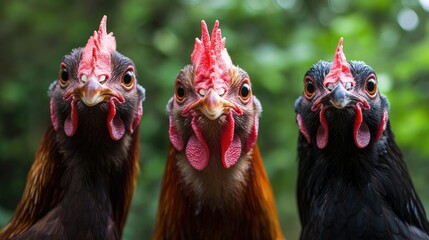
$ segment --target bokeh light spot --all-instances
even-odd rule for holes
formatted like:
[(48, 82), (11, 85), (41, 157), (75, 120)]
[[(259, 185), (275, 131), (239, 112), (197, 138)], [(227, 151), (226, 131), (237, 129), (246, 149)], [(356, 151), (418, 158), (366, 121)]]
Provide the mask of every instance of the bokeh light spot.
[(419, 21), (418, 14), (417, 16), (416, 12), (411, 9), (407, 8), (403, 8), (398, 14), (397, 19), (398, 23), (401, 27), (402, 28), (407, 31), (411, 31), (415, 29), (418, 25)]

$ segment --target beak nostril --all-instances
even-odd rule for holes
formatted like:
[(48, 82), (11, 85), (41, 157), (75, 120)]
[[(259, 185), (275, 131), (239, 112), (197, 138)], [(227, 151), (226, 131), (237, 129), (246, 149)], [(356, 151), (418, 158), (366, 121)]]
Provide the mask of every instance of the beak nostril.
[(103, 76), (100, 76), (98, 81), (100, 82), (98, 83), (104, 84), (106, 80), (107, 79), (105, 75), (101, 75)]
[(84, 83), (86, 83), (86, 82), (88, 79), (87, 75), (82, 75), (81, 77), (81, 81)]
[(346, 107), (350, 102), (349, 92), (343, 84), (337, 84), (337, 85), (330, 95), (330, 101), (334, 107), (335, 107), (338, 109), (342, 109)]
[(220, 95), (218, 96), (223, 96), (225, 92), (226, 91), (222, 88), (220, 89), (219, 89), (217, 93)]
[(200, 89), (199, 92), (199, 93), (203, 98), (206, 94), (206, 91), (204, 89)]
[(352, 90), (352, 83), (351, 82), (347, 82), (345, 86), (345, 89), (348, 91)]
[(334, 85), (333, 83), (328, 83), (327, 88), (329, 91), (333, 91), (335, 86)]

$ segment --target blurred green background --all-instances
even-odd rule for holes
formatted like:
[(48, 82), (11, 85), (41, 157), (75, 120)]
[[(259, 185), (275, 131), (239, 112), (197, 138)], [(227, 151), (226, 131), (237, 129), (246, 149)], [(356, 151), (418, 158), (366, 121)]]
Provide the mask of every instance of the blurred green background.
[(251, 77), (254, 93), (262, 102), (264, 111), (260, 121), (259, 142), (266, 168), (273, 186), (282, 227), (287, 239), (297, 239), (300, 229), (295, 198), (295, 187), (297, 171), (296, 142), (298, 132), (293, 107), (294, 100), (302, 93), (304, 72), (320, 59), (331, 60), (340, 37), (344, 36), (344, 50), (348, 60), (364, 60), (377, 71), (381, 91), (390, 99), (391, 107), (389, 115), (398, 142), (403, 151), (416, 188), (426, 208), (429, 209), (429, 101), (429, 0), (376, 1), (370, 0), (353, 1), (349, 0), (234, 0), (182, 0), (176, 1), (156, 0), (86, 1), (46, 0), (0, 1), (0, 226), (7, 224), (21, 196), (25, 184), (26, 176), (43, 133), (50, 123), (47, 90), (50, 83), (57, 78), (61, 58), (73, 48), (84, 46), (105, 13), (108, 17), (107, 29), (115, 34), (119, 51), (135, 61), (138, 72), (138, 81), (148, 90), (140, 129), (141, 141), (141, 172), (124, 234), (124, 240), (149, 239), (153, 231), (161, 178), (164, 168), (168, 144), (168, 120), (165, 109), (166, 103), (173, 93), (175, 78), (182, 67), (189, 63), (195, 38), (200, 36), (200, 21), (205, 18), (211, 32), (214, 21), (219, 20), (223, 35), (227, 38), (226, 46), (234, 63), (247, 71)]

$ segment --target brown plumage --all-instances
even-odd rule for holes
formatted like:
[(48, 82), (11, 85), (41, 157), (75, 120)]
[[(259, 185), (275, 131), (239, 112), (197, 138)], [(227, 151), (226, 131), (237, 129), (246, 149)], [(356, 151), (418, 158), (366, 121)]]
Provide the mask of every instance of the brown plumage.
[(181, 184), (182, 180), (179, 174), (177, 167), (175, 158), (177, 151), (171, 146), (168, 153), (168, 158), (163, 180), (159, 204), (157, 222), (157, 227), (153, 239), (284, 239), (280, 227), (269, 180), (265, 172), (257, 144), (254, 149), (249, 152), (252, 164), (247, 174), (246, 179), (247, 186), (242, 191), (243, 195), (222, 208), (212, 209), (203, 205), (198, 206), (199, 202), (198, 197), (192, 194), (192, 189), (188, 189)]
[(170, 138), (171, 144), (168, 154), (158, 208), (156, 229), (153, 239), (283, 239), (270, 184), (264, 168), (257, 144), (258, 119), (262, 109), (259, 101), (252, 93), (250, 78), (245, 71), (233, 65), (224, 46), (225, 42), (216, 21), (211, 40), (204, 21), (201, 41), (197, 39), (192, 57), (192, 64), (185, 67), (179, 74), (176, 80), (175, 94), (167, 106), (170, 119)]
[(132, 61), (115, 51), (115, 42), (112, 34), (106, 34), (106, 16), (100, 24), (100, 30), (91, 37), (86, 47), (74, 50), (64, 57), (60, 65), (59, 79), (52, 83), (49, 90), (52, 126), (48, 128), (42, 140), (27, 178), (26, 186), (21, 200), (11, 220), (0, 232), (0, 239), (120, 239), (136, 183), (139, 166), (138, 162), (139, 150), (138, 125), (142, 112), (142, 102), (144, 98), (144, 89), (138, 85)]

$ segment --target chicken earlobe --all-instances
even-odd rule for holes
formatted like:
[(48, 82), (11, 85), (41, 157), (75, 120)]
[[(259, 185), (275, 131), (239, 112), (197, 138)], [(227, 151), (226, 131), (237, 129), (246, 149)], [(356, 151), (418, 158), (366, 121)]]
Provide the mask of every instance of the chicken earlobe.
[(378, 141), (386, 128), (388, 121), (388, 112), (385, 110), (383, 113), (383, 115), (380, 123), (378, 129), (375, 139), (375, 141)]
[[(193, 133), (186, 144), (186, 148), (185, 150), (186, 156), (189, 162), (194, 168), (198, 170), (202, 170), (208, 165), (209, 155), (209, 151), (208, 146), (197, 123), (199, 117), (195, 116), (192, 119), (191, 125)], [(170, 124), (169, 129), (169, 138), (174, 148), (178, 151), (184, 151), (185, 145), (181, 135), (180, 135), (175, 126), (173, 118), (170, 116), (169, 120)]]
[[(55, 106), (55, 102), (53, 98), (51, 98), (50, 103), (50, 114), (51, 122), (55, 131), (57, 132), (59, 129), (59, 120), (57, 114), (56, 116)], [(49, 89), (52, 89), (53, 85), (54, 86), (56, 85), (52, 84)]]
[[(71, 104), (71, 110), (64, 122), (64, 126), (63, 126), (65, 134), (70, 137), (74, 135), (77, 129), (78, 125), (78, 116), (76, 102), (73, 97), (73, 99), (70, 104)], [(50, 103), (50, 112), (51, 120), (53, 127), (56, 132), (57, 130), (58, 132), (60, 123), (58, 118), (57, 113), (55, 106), (55, 102), (53, 98), (51, 98)]]
[(301, 133), (305, 138), (307, 142), (308, 143), (310, 144), (311, 143), (311, 139), (310, 135), (303, 122), (301, 114), (297, 114), (297, 115), (296, 119), (298, 124), (299, 130)]
[[(142, 104), (143, 100), (138, 103), (138, 105), (137, 110), (134, 116), (134, 118), (132, 122), (132, 124), (129, 129), (129, 132), (132, 134), (137, 128), (139, 124), (143, 114), (143, 106)], [(139, 86), (137, 88), (139, 93), (142, 95), (142, 99), (145, 97), (143, 96), (145, 91), (143, 87)]]
[(243, 149), (244, 153), (246, 153), (250, 151), (255, 145), (257, 141), (258, 136), (259, 122), (259, 115), (255, 114), (254, 119), (254, 121), (250, 132)]
[(183, 151), (184, 147), (184, 144), (182, 138), (178, 132), (174, 124), (174, 121), (172, 116), (170, 116), (169, 119), (169, 137), (170, 141), (175, 149), (179, 151)]

